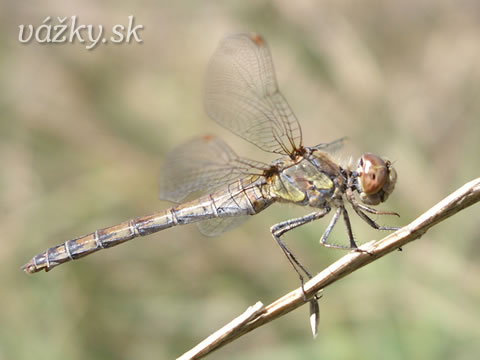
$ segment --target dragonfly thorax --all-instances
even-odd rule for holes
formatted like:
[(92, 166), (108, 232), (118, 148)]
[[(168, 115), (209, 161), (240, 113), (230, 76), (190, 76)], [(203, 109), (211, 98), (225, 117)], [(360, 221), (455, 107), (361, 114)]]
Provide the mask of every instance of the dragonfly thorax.
[(291, 202), (301, 205), (322, 208), (333, 201), (337, 197), (341, 197), (340, 193), (345, 186), (346, 180), (341, 173), (341, 168), (332, 161), (326, 153), (317, 152), (307, 157), (298, 158), (295, 160), (287, 159), (283, 159), (276, 162), (278, 172), (267, 179), (271, 196), (279, 201), (286, 202)]

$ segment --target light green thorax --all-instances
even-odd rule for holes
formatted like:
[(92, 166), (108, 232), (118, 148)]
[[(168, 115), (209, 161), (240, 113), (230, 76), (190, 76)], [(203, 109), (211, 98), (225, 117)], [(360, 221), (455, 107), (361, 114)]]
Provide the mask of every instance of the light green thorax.
[(303, 191), (299, 189), (297, 185), (290, 180), (283, 172), (278, 175), (276, 175), (271, 183), (271, 192), (278, 197), (287, 201), (292, 202), (301, 202), (305, 199), (306, 195)]
[(299, 174), (298, 177), (303, 177), (307, 181), (311, 182), (317, 190), (327, 190), (331, 189), (334, 185), (333, 181), (324, 173), (319, 171), (316, 167), (306, 160), (304, 160), (296, 167), (300, 168), (297, 170)]
[(308, 161), (304, 160), (297, 164), (289, 167), (271, 179), (270, 188), (272, 193), (283, 200), (296, 203), (304, 201), (307, 195), (307, 191), (309, 192), (317, 190), (330, 190), (334, 185), (331, 179), (325, 174), (321, 172)]

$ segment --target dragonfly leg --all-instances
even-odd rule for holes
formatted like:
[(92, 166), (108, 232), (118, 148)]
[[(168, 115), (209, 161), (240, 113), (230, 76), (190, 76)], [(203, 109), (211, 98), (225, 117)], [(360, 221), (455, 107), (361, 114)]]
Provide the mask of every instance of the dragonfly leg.
[[(356, 245), (351, 227), (350, 221), (346, 209), (342, 206), (343, 207), (338, 207), (332, 219), (326, 229), (320, 240), (320, 244), (328, 248), (334, 248), (351, 250), (352, 249), (357, 249), (357, 245)], [(349, 246), (340, 245), (332, 244), (328, 243), (327, 240), (338, 219), (342, 214), (346, 227), (347, 234), (349, 241)]]
[(353, 206), (357, 208), (372, 214), (381, 215), (394, 215), (400, 217), (400, 216), (398, 213), (390, 211), (380, 211), (367, 206), (359, 203), (354, 199), (352, 203)]
[[(401, 228), (398, 227), (382, 226), (379, 225), (372, 219), (361, 210), (357, 208), (352, 204), (355, 211), (360, 217), (363, 220), (373, 228), (379, 230), (386, 230), (395, 231)], [(402, 248), (398, 248), (399, 251), (402, 251)], [(378, 212), (381, 213), (382, 215), (382, 212)]]
[(342, 211), (345, 224), (347, 233), (349, 240), (351, 250), (352, 249), (357, 249), (357, 246), (354, 240), (354, 238), (353, 234), (349, 217), (347, 212), (345, 208), (343, 207), (342, 206)]
[[(330, 210), (330, 208), (327, 208), (320, 212), (316, 212), (312, 213), (300, 218), (292, 219), (282, 222), (271, 227), (271, 232), (273, 237), (277, 242), (280, 247), (290, 263), (298, 275), (301, 283), (302, 290), (303, 290), (304, 280), (302, 273), (306, 275), (310, 279), (313, 277), (299, 261), (294, 254), (290, 251), (286, 245), (280, 238), (284, 234), (289, 231), (300, 226), (321, 218), (327, 214)], [(316, 302), (316, 297), (315, 300), (311, 300)], [(305, 299), (305, 295), (304, 293), (304, 301)]]
[[(359, 212), (359, 211), (363, 211), (367, 212), (371, 214), (380, 215), (394, 215), (400, 217), (399, 213), (388, 211), (380, 211), (360, 203), (356, 200), (351, 190), (347, 190), (346, 194), (350, 203), (352, 204), (352, 206), (356, 212), (365, 221), (370, 224), (371, 223), (367, 220), (366, 220), (364, 216), (369, 217), (365, 214), (363, 212), (361, 216)], [(371, 226), (377, 229), (380, 229), (373, 226)], [(391, 229), (386, 229), (389, 230)]]
[(379, 215), (392, 215), (401, 216), (395, 212), (391, 212), (379, 211), (377, 210), (359, 203), (355, 198), (351, 190), (347, 190), (346, 195), (354, 210), (365, 222), (375, 229), (380, 230), (392, 230), (394, 231), (399, 229), (398, 227), (394, 227), (382, 226), (378, 225), (374, 220), (364, 213), (364, 211), (372, 214)]
[(354, 210), (359, 216), (363, 220), (373, 228), (379, 230), (398, 230), (398, 227), (380, 226), (376, 222), (363, 212), (364, 211), (374, 214), (387, 215), (393, 215), (400, 216), (394, 212), (386, 212), (378, 211), (367, 206), (360, 204), (355, 200), (353, 196), (349, 196), (349, 200), (351, 203)]
[(378, 224), (361, 210), (353, 206), (353, 207), (355, 211), (360, 217), (363, 220), (373, 228), (379, 230), (394, 230), (394, 231), (399, 229), (399, 227), (383, 226), (378, 225)]

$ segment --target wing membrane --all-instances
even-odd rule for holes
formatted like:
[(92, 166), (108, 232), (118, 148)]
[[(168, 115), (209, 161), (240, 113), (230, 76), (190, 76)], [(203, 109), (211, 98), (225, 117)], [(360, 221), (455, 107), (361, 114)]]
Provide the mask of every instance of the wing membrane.
[(344, 146), (348, 139), (347, 137), (343, 137), (329, 143), (324, 143), (311, 147), (312, 150), (318, 150), (327, 152), (333, 154), (337, 152)]
[(222, 41), (212, 58), (206, 75), (205, 94), (205, 108), (211, 118), (234, 133), (262, 149), (269, 152), (289, 155), (302, 146), (302, 137), (300, 125), (290, 107), (278, 88), (271, 55), (266, 43), (258, 34), (239, 34), (227, 38)]
[(250, 218), (246, 216), (227, 217), (221, 218), (215, 218), (207, 220), (202, 221), (197, 223), (197, 227), (202, 234), (206, 236), (217, 236), (232, 229), (241, 225)]
[(186, 143), (175, 148), (168, 154), (161, 173), (160, 184), (160, 198), (176, 202), (182, 202), (191, 194), (201, 195), (212, 192), (222, 186), (251, 175), (261, 175), (264, 169), (268, 168), (267, 164), (239, 157), (235, 153), (226, 143), (216, 136), (208, 135), (195, 138)]

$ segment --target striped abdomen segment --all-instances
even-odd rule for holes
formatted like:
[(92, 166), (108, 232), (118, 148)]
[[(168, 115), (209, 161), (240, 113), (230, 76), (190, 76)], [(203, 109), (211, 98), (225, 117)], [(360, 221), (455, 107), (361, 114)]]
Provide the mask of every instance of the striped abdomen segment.
[(145, 236), (171, 227), (219, 217), (223, 217), (247, 215), (254, 215), (272, 203), (262, 197), (259, 187), (252, 187), (244, 190), (239, 183), (231, 186), (226, 190), (217, 192), (154, 214), (134, 219), (103, 229), (98, 230), (90, 234), (70, 240), (62, 244), (48, 249), (44, 252), (33, 257), (22, 269), (28, 273), (33, 273), (43, 270), (48, 271), (61, 264), (90, 254), (99, 250), (115, 246), (139, 236)]

